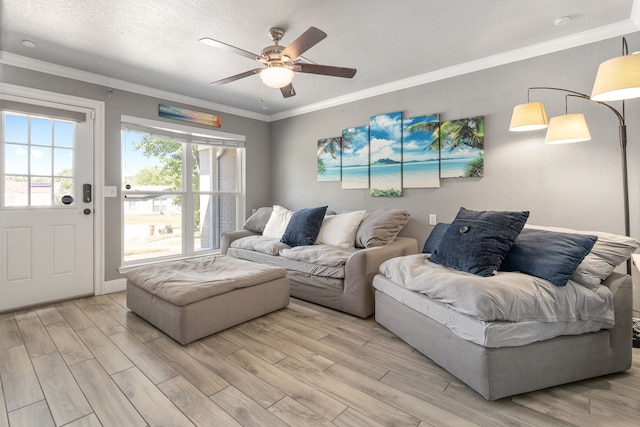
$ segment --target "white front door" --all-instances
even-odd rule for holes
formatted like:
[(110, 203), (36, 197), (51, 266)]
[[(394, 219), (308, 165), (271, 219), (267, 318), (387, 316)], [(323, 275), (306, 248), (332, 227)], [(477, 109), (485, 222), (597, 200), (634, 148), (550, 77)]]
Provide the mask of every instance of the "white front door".
[(92, 116), (88, 110), (84, 121), (77, 121), (45, 115), (6, 110), (2, 112), (0, 158), (0, 312), (93, 293), (93, 230), (94, 224), (92, 191), (83, 196), (84, 184), (93, 185), (93, 161), (94, 133)]

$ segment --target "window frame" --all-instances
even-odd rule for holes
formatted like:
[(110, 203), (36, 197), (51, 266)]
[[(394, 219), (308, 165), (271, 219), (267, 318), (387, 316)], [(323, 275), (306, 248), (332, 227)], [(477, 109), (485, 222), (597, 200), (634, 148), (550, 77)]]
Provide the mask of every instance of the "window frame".
[[(183, 197), (181, 209), (182, 235), (181, 239), (182, 247), (181, 253), (125, 261), (125, 195), (140, 193), (140, 191), (124, 189), (124, 182), (120, 183), (122, 196), (120, 201), (121, 217), (121, 264), (120, 273), (124, 273), (135, 266), (208, 255), (214, 253), (219, 253), (219, 248), (209, 249), (196, 249), (194, 234), (195, 226), (195, 211), (194, 206), (195, 196), (201, 195), (220, 196), (232, 196), (236, 198), (236, 209), (235, 228), (241, 227), (243, 222), (246, 203), (246, 153), (245, 136), (192, 126), (121, 115), (120, 136), (124, 130), (149, 135), (181, 143), (183, 147), (182, 152), (182, 188), (179, 192), (174, 190), (160, 192), (146, 191), (142, 194), (171, 194)], [(209, 191), (194, 190), (192, 181), (193, 159), (192, 151), (194, 145), (207, 145), (213, 147), (237, 149), (236, 170), (236, 191), (220, 191), (219, 187)], [(122, 158), (120, 162), (120, 168), (124, 166), (123, 139), (120, 143)], [(120, 177), (121, 181), (124, 173), (121, 168)]]

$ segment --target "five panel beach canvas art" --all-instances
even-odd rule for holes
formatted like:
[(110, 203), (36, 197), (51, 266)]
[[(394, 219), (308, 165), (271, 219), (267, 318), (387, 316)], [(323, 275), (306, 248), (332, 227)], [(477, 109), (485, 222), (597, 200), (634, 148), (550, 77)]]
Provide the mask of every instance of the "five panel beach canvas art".
[(484, 173), (484, 116), (440, 122), (439, 115), (435, 114), (403, 119), (401, 112), (371, 116), (369, 125), (344, 129), (341, 136), (317, 140), (317, 181), (340, 181), (343, 189), (368, 189), (373, 197), (397, 197), (402, 195), (403, 188), (439, 188), (441, 178), (483, 177)]

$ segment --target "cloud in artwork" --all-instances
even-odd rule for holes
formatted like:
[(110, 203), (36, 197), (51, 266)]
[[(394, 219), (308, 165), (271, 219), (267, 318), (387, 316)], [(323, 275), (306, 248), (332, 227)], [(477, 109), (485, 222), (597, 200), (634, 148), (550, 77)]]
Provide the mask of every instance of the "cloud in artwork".
[(380, 159), (385, 158), (389, 158), (400, 162), (400, 153), (393, 150), (394, 141), (383, 139), (373, 138), (370, 143), (371, 151), (371, 161), (374, 162)]

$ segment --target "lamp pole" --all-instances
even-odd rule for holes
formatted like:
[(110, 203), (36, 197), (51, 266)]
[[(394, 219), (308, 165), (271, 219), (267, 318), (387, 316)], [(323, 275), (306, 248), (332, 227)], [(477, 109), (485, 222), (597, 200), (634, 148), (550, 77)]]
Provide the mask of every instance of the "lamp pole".
[[(604, 106), (614, 113), (618, 119), (619, 123), (619, 140), (621, 152), (622, 170), (623, 196), (625, 231), (625, 235), (630, 237), (630, 223), (629, 200), (627, 161), (627, 135), (625, 118), (624, 101), (622, 101), (622, 113), (610, 105), (604, 102), (592, 100), (588, 95), (568, 89), (552, 87), (543, 87), (532, 87), (528, 90), (551, 90), (564, 92), (571, 96), (584, 99)], [(627, 260), (627, 273), (631, 275), (631, 261)]]

